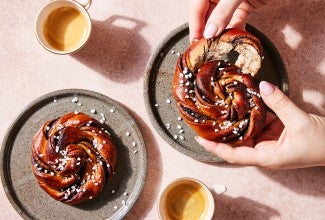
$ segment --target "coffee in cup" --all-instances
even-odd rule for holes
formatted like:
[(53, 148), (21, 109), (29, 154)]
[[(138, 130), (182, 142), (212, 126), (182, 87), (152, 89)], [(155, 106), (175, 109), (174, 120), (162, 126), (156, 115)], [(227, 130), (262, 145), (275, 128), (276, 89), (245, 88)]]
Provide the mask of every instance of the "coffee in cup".
[(90, 35), (91, 31), (91, 20), (86, 8), (90, 6), (90, 0), (87, 4), (83, 5), (81, 3), (71, 0), (56, 0), (50, 2), (41, 9), (37, 17), (36, 22), (36, 30), (35, 30), (37, 38), (43, 47), (51, 52), (59, 54), (66, 54), (71, 53), (80, 49), (87, 41)]
[(211, 219), (213, 215), (214, 211), (214, 200), (212, 194), (208, 188), (201, 182), (197, 180), (190, 178), (182, 178), (174, 181), (168, 185), (161, 195), (159, 203), (159, 214), (161, 219), (164, 220), (170, 219), (177, 220), (189, 219), (206, 220)]

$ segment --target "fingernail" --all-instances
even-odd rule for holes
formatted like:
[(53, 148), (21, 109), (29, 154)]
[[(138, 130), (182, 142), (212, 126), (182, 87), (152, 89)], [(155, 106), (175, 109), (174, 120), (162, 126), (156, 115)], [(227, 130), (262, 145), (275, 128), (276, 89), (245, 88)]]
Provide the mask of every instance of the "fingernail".
[(194, 137), (197, 142), (201, 145), (202, 145), (202, 138), (200, 136), (196, 136)]
[(261, 81), (259, 85), (260, 92), (267, 96), (273, 93), (275, 89), (273, 84), (269, 83), (265, 81)]
[(213, 38), (216, 34), (216, 33), (218, 30), (217, 26), (213, 23), (210, 23), (205, 29), (203, 34), (206, 39)]

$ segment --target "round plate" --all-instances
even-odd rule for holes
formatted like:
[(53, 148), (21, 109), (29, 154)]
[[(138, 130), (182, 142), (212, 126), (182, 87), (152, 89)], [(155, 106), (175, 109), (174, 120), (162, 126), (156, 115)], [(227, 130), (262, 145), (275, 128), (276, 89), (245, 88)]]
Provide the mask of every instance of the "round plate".
[[(85, 90), (74, 89), (58, 91), (42, 96), (30, 104), (15, 120), (9, 129), (4, 139), (1, 150), (0, 172), (2, 181), (6, 194), (16, 211), (25, 219), (120, 219), (124, 217), (135, 203), (139, 196), (143, 188), (146, 175), (147, 162), (146, 151), (142, 135), (135, 122), (128, 112), (115, 101), (101, 94)], [(104, 115), (108, 129), (118, 149), (117, 167), (115, 173), (108, 183), (106, 187), (96, 199), (74, 206), (67, 205), (51, 198), (38, 184), (31, 170), (31, 152), (32, 140), (35, 134), (45, 122), (72, 111), (83, 112), (100, 121), (103, 113)], [(95, 114), (91, 113), (92, 108), (96, 110)]]
[[(172, 83), (177, 60), (182, 53), (189, 47), (189, 33), (188, 24), (184, 24), (169, 34), (152, 55), (147, 65), (146, 76), (144, 84), (144, 96), (146, 103), (146, 107), (151, 121), (156, 130), (172, 147), (188, 156), (200, 161), (211, 162), (220, 162), (222, 159), (208, 152), (195, 141), (194, 137), (196, 134), (181, 118), (176, 106), (172, 93)], [(262, 42), (264, 57), (261, 68), (257, 77), (260, 80), (265, 80), (276, 85), (287, 94), (288, 92), (288, 79), (283, 61), (275, 47), (269, 39), (262, 33), (250, 25), (247, 25), (246, 30), (255, 35)]]

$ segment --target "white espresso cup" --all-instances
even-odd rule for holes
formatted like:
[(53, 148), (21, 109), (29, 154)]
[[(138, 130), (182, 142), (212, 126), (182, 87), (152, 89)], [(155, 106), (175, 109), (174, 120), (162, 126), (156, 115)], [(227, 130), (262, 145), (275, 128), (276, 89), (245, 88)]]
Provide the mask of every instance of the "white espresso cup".
[(35, 27), (35, 33), (38, 40), (41, 45), (50, 52), (58, 54), (68, 54), (77, 51), (85, 45), (89, 38), (92, 26), (90, 17), (87, 10), (91, 4), (91, 0), (85, 2), (70, 0), (54, 0), (45, 5), (39, 12), (36, 18)]
[(192, 219), (195, 220), (211, 220), (213, 216), (215, 208), (214, 199), (211, 192), (207, 186), (200, 181), (192, 178), (184, 177), (173, 181), (165, 188), (160, 197), (159, 206), (159, 213), (160, 219), (165, 220), (171, 220), (169, 219), (178, 220)]

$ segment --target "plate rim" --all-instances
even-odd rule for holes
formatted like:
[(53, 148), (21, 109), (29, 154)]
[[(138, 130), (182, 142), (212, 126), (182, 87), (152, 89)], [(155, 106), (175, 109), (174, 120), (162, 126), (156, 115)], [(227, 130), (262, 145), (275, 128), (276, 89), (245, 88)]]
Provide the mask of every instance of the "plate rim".
[[(177, 38), (178, 35), (182, 35), (186, 32), (188, 32), (189, 26), (187, 22), (177, 27), (168, 34), (165, 37), (158, 45), (154, 51), (151, 55), (147, 63), (145, 71), (145, 77), (143, 83), (143, 87), (144, 89), (143, 94), (145, 102), (145, 107), (148, 113), (150, 121), (153, 126), (158, 134), (173, 148), (187, 156), (201, 162), (225, 162), (222, 158), (215, 156), (208, 157), (208, 158), (204, 155), (195, 154), (194, 156), (189, 154), (190, 150), (184, 147), (172, 139), (168, 135), (161, 126), (156, 117), (155, 118), (156, 113), (155, 113), (151, 103), (150, 92), (152, 87), (150, 84), (155, 67), (161, 63), (161, 59), (158, 59), (161, 53), (165, 54), (166, 50), (173, 45), (167, 45), (173, 38)], [(281, 55), (275, 46), (268, 37), (266, 37), (263, 33), (253, 26), (247, 23), (245, 29), (249, 29), (254, 31), (259, 39), (263, 39), (263, 41), (274, 53), (279, 66), (281, 67), (282, 71), (284, 86), (280, 89), (287, 95), (289, 95), (289, 83), (287, 71), (284, 63), (282, 59)]]
[(77, 94), (85, 95), (97, 98), (104, 101), (108, 101), (114, 104), (121, 112), (123, 116), (129, 117), (128, 120), (132, 120), (132, 123), (136, 130), (138, 134), (138, 138), (141, 142), (142, 160), (143, 161), (140, 167), (142, 169), (136, 170), (139, 172), (138, 176), (142, 178), (137, 178), (133, 189), (139, 190), (136, 194), (133, 199), (134, 201), (121, 209), (106, 219), (112, 219), (112, 217), (116, 217), (119, 219), (125, 217), (130, 211), (136, 203), (143, 192), (147, 176), (148, 163), (146, 146), (144, 140), (143, 135), (137, 122), (130, 112), (117, 101), (101, 93), (94, 91), (86, 89), (72, 88), (67, 89), (62, 89), (49, 92), (36, 98), (31, 101), (17, 113), (13, 120), (12, 120), (5, 133), (1, 144), (0, 155), (0, 173), (1, 181), (5, 194), (14, 210), (24, 219), (33, 219), (38, 216), (29, 216), (30, 212), (26, 211), (24, 207), (19, 205), (21, 203), (12, 191), (13, 191), (12, 187), (9, 187), (10, 176), (6, 174), (8, 166), (8, 159), (5, 159), (6, 155), (11, 154), (12, 148), (12, 140), (8, 146), (8, 141), (17, 134), (16, 127), (23, 122), (25, 122), (24, 116), (28, 115), (31, 110), (32, 112), (34, 108), (37, 108), (37, 104), (42, 103), (51, 98), (63, 96), (70, 94), (79, 95)]
[(168, 42), (172, 40), (173, 38), (177, 38), (178, 35), (182, 35), (183, 33), (188, 31), (188, 23), (184, 23), (173, 30), (160, 42), (158, 46), (153, 53), (152, 53), (146, 66), (146, 73), (143, 85), (144, 89), (143, 95), (144, 97), (146, 110), (147, 110), (150, 120), (154, 127), (157, 133), (172, 147), (183, 154), (196, 160), (203, 162), (222, 162), (223, 160), (215, 155), (214, 159), (207, 160), (204, 156), (198, 155), (194, 157), (189, 155), (188, 150), (170, 138), (164, 131), (161, 127), (159, 123), (154, 116), (155, 114), (151, 106), (150, 97), (149, 91), (150, 91), (150, 83), (152, 69), (156, 66), (158, 61), (157, 58), (160, 54), (165, 52), (162, 50), (169, 48)]

